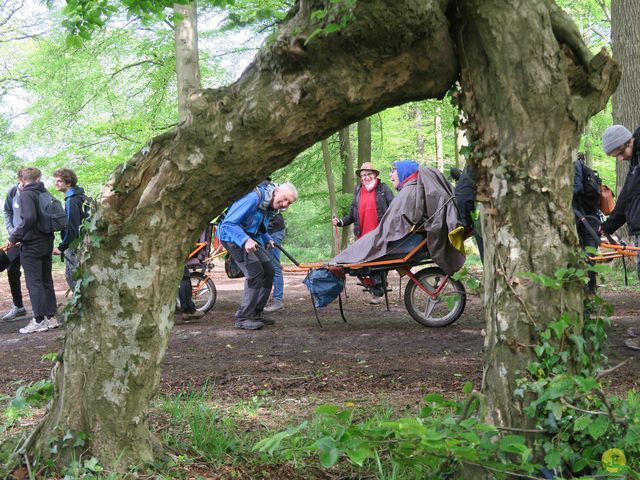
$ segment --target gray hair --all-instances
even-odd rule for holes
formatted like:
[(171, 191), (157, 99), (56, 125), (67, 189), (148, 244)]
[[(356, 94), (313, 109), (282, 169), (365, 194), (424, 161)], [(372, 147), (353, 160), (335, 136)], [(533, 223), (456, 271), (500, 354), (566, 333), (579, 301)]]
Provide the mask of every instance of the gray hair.
[(294, 201), (298, 199), (298, 192), (296, 188), (293, 184), (289, 182), (284, 182), (286, 183), (278, 184), (277, 187), (279, 189), (284, 189), (288, 190), (292, 193), (294, 198), (293, 199)]

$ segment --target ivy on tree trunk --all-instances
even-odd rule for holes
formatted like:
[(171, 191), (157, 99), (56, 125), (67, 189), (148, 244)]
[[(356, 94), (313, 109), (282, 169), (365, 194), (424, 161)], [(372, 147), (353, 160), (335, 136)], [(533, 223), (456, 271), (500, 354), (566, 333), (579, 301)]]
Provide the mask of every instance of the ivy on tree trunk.
[[(520, 404), (511, 402), (515, 380), (532, 355), (535, 327), (557, 317), (563, 311), (579, 317), (582, 297), (579, 285), (568, 285), (554, 295), (518, 279), (517, 271), (549, 272), (577, 262), (575, 228), (571, 214), (571, 152), (587, 119), (604, 105), (618, 78), (607, 56), (591, 57), (551, 1), (506, 2), (499, 0), (359, 0), (346, 28), (306, 43), (304, 38), (333, 19), (331, 13), (321, 20), (310, 20), (308, 12), (333, 7), (331, 2), (307, 1), (303, 12), (292, 11), (276, 37), (263, 47), (238, 81), (226, 88), (191, 92), (188, 121), (157, 138), (115, 171), (101, 195), (92, 229), (81, 252), (81, 278), (75, 306), (67, 317), (66, 341), (55, 370), (55, 395), (46, 417), (20, 448), (21, 459), (51, 457), (63, 464), (89, 451), (104, 464), (121, 467), (153, 460), (160, 449), (147, 424), (148, 403), (156, 392), (173, 320), (176, 288), (187, 251), (209, 220), (233, 199), (275, 170), (292, 161), (297, 154), (341, 128), (391, 106), (426, 98), (441, 98), (461, 75), (463, 104), (476, 137), (474, 163), (480, 172), (479, 188), (487, 211), (485, 298), (487, 322), (485, 385), (496, 423), (507, 425), (525, 424)], [(86, 434), (84, 446), (64, 439), (68, 432), (74, 439)]]

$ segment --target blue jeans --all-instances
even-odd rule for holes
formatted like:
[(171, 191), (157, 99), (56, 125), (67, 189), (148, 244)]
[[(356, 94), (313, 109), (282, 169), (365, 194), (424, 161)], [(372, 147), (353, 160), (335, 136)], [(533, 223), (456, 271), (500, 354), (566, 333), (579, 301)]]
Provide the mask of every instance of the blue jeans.
[[(273, 285), (273, 299), (283, 300), (284, 285), (283, 274), (280, 260), (281, 250), (274, 248), (270, 250), (271, 253), (270, 258), (275, 271)], [(285, 229), (277, 231), (270, 234), (276, 244), (280, 245), (285, 237)]]

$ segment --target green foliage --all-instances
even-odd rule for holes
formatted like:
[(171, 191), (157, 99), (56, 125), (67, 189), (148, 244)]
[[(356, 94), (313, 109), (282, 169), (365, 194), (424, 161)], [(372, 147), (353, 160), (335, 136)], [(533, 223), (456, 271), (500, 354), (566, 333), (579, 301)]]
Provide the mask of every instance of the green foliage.
[[(404, 472), (397, 478), (448, 478), (456, 469), (457, 464), (475, 465), (479, 463), (497, 475), (510, 471), (533, 473), (538, 466), (529, 463), (531, 449), (526, 445), (524, 437), (513, 435), (502, 435), (495, 427), (468, 416), (470, 409), (470, 404), (448, 400), (439, 394), (430, 394), (424, 397), (424, 404), (417, 416), (375, 418), (368, 420), (356, 421), (357, 411), (332, 405), (321, 406), (316, 411), (316, 417), (313, 423), (306, 422), (258, 442), (255, 449), (271, 454), (277, 454), (286, 459), (302, 454), (317, 453), (322, 466), (328, 468), (336, 464), (341, 458), (358, 467), (380, 465), (381, 459), (391, 465), (390, 470)], [(479, 404), (483, 402), (482, 396), (476, 392), (470, 398), (469, 403)], [(466, 384), (464, 393), (471, 393), (471, 384)]]
[(305, 45), (312, 41), (312, 39), (319, 35), (327, 36), (338, 31), (345, 29), (350, 21), (354, 19), (353, 10), (358, 0), (330, 0), (329, 8), (314, 11), (311, 15), (311, 20), (320, 25), (309, 35), (305, 41)]
[(0, 433), (1, 433), (12, 427), (19, 418), (29, 415), (32, 408), (36, 408), (47, 402), (51, 399), (53, 392), (53, 383), (49, 380), (42, 380), (21, 385), (17, 389), (14, 398), (6, 397), (0, 397), (0, 401), (9, 401), (2, 413), (2, 421), (0, 424)]
[(225, 454), (238, 448), (238, 441), (234, 433), (234, 423), (232, 419), (219, 416), (215, 409), (206, 403), (207, 389), (206, 387), (196, 392), (188, 394), (182, 394), (164, 401), (161, 409), (170, 415), (173, 424), (188, 427), (180, 434), (175, 436), (175, 433), (164, 435), (164, 442), (189, 456), (211, 463), (220, 463), (223, 459)]
[[(447, 400), (438, 394), (427, 395), (419, 415), (394, 419), (365, 419), (357, 422), (354, 410), (329, 405), (319, 408), (314, 419), (262, 440), (254, 448), (287, 459), (316, 452), (323, 467), (328, 468), (342, 460), (361, 467), (384, 460), (395, 471), (404, 471), (402, 478), (450, 478), (465, 468), (480, 466), (500, 479), (509, 474), (519, 476), (538, 475), (543, 467), (559, 475), (608, 477), (614, 472), (620, 478), (640, 478), (640, 398), (635, 390), (628, 392), (625, 397), (608, 396), (601, 381), (606, 372), (607, 358), (602, 351), (606, 338), (605, 326), (612, 309), (596, 295), (586, 303), (584, 319), (564, 314), (537, 331), (539, 342), (533, 348), (536, 357), (518, 381), (514, 396), (525, 403), (524, 413), (533, 421), (535, 435), (520, 435), (517, 428), (513, 432), (503, 431), (481, 421), (487, 415), (484, 397), (465, 384), (464, 393), (469, 396), (465, 402)], [(557, 290), (571, 283), (584, 281), (586, 270), (566, 268), (555, 272), (553, 276), (525, 273), (519, 276), (531, 279), (546, 287)], [(613, 464), (607, 457), (620, 458), (620, 451), (627, 461)]]

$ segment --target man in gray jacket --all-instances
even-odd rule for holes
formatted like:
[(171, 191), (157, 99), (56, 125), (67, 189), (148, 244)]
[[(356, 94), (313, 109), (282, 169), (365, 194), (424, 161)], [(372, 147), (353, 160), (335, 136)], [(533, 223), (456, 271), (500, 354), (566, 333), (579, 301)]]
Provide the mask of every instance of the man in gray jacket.
[[(1, 318), (5, 321), (15, 319), (26, 315), (26, 311), (24, 307), (21, 288), (21, 268), (19, 247), (13, 247), (6, 250), (6, 259), (9, 263), (6, 267), (9, 284), (13, 302), (12, 309)], [(17, 173), (18, 183), (10, 189), (6, 197), (4, 207), (4, 212), (5, 226), (9, 235), (12, 234), (20, 220), (20, 215), (18, 198), (22, 187), (22, 177), (20, 168)]]

